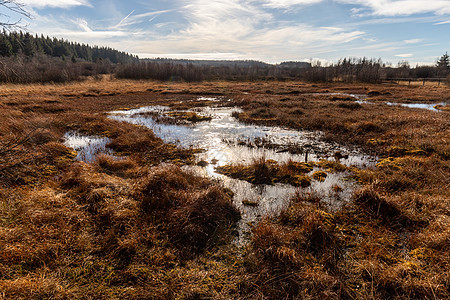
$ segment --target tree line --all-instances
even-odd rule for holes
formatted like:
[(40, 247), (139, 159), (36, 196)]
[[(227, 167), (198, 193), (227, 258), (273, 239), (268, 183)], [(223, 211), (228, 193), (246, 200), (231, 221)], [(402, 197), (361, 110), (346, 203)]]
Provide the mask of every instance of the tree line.
[(130, 54), (107, 47), (89, 46), (89, 45), (72, 42), (66, 40), (35, 35), (34, 36), (28, 32), (24, 33), (22, 31), (16, 32), (9, 32), (3, 31), (0, 35), (0, 56), (7, 57), (22, 55), (29, 57), (36, 55), (45, 55), (53, 57), (59, 57), (65, 59), (69, 59), (75, 62), (79, 60), (90, 62), (95, 62), (106, 59), (113, 63), (117, 63), (124, 64), (138, 61), (138, 57)]
[(238, 81), (251, 80), (280, 80), (295, 79), (313, 82), (355, 82), (376, 83), (395, 78), (445, 78), (450, 76), (450, 66), (449, 57), (447, 53), (437, 59), (435, 66), (422, 66), (410, 67), (408, 63), (402, 61), (395, 67), (385, 63), (380, 59), (358, 58), (344, 58), (335, 63), (324, 66), (319, 62), (310, 63), (298, 62), (286, 62), (275, 65), (249, 61), (212, 61), (208, 62), (202, 61), (173, 60), (155, 59), (119, 66), (115, 71), (116, 76), (120, 78), (137, 79), (178, 80), (190, 81), (211, 80), (233, 80)]

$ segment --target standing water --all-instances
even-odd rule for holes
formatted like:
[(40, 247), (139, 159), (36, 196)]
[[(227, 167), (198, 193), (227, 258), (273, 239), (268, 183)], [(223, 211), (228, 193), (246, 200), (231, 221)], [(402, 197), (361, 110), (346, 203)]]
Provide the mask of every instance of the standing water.
[[(170, 111), (169, 107), (159, 106), (149, 106), (125, 111), (115, 111), (110, 113), (110, 118), (116, 120), (144, 126), (153, 130), (155, 134), (166, 142), (175, 144), (182, 147), (191, 147), (200, 148), (205, 151), (197, 155), (197, 159), (202, 166), (186, 167), (198, 173), (219, 181), (234, 192), (234, 203), (240, 209), (242, 217), (239, 226), (240, 242), (245, 241), (245, 235), (249, 232), (251, 225), (262, 217), (276, 214), (289, 203), (289, 199), (300, 189), (311, 192), (319, 193), (325, 200), (329, 199), (331, 205), (340, 205), (336, 201), (336, 192), (331, 191), (333, 186), (338, 185), (344, 189), (337, 198), (344, 200), (349, 198), (355, 187), (354, 183), (345, 180), (345, 174), (339, 173), (328, 174), (324, 182), (313, 181), (309, 188), (300, 188), (285, 184), (263, 185), (255, 185), (245, 181), (231, 178), (217, 173), (215, 167), (233, 164), (251, 164), (254, 160), (262, 157), (280, 162), (295, 161), (305, 161), (306, 156), (310, 160), (318, 160), (338, 151), (347, 155), (340, 162), (348, 166), (352, 165), (362, 168), (373, 166), (376, 162), (375, 158), (362, 154), (359, 150), (342, 147), (337, 144), (327, 143), (320, 140), (322, 134), (318, 132), (298, 131), (275, 127), (250, 125), (241, 123), (232, 116), (233, 112), (240, 112), (238, 108), (218, 107), (195, 109), (198, 114), (211, 117), (211, 121), (205, 121), (187, 125), (162, 124), (158, 119), (157, 115), (167, 115)], [(261, 140), (268, 141), (272, 147), (268, 148), (247, 146)], [(297, 154), (292, 154), (282, 148), (288, 145), (295, 145)], [(257, 206), (245, 206), (245, 200), (257, 202)]]
[(94, 136), (90, 136), (84, 135), (74, 131), (69, 131), (64, 136), (64, 145), (72, 148), (77, 151), (76, 159), (82, 161), (89, 162), (93, 162), (98, 154), (103, 153), (110, 154), (112, 151), (105, 146), (110, 142), (109, 138)]

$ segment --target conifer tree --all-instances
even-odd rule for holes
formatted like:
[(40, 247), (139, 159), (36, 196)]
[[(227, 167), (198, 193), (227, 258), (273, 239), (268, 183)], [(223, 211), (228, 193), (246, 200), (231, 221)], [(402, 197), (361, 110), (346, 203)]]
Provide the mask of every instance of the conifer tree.
[(26, 33), (23, 38), (23, 51), (26, 56), (33, 56), (35, 53), (36, 49), (33, 37), (28, 33)]
[(450, 58), (447, 52), (439, 58), (438, 59), (436, 65), (439, 68), (446, 69), (450, 69)]
[(5, 37), (5, 35), (0, 35), (0, 56), (4, 56), (8, 57), (12, 55), (13, 53), (13, 51), (12, 46), (8, 38)]
[(138, 61), (139, 58), (124, 52), (121, 52), (108, 47), (92, 47), (88, 45), (71, 42), (61, 39), (45, 37), (36, 35), (34, 36), (27, 32), (8, 32), (4, 30), (0, 35), (0, 56), (8, 56), (22, 54), (29, 56), (33, 56), (37, 53), (55, 57), (63, 57), (70, 59), (74, 57), (77, 61), (81, 60), (89, 62), (95, 62), (103, 60), (113, 63), (119, 63), (123, 64)]

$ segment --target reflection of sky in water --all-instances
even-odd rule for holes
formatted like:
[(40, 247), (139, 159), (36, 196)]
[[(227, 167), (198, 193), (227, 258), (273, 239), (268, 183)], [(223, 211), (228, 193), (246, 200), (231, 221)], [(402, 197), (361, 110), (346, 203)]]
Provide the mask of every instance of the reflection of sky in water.
[[(320, 140), (321, 133), (290, 130), (278, 127), (260, 126), (242, 124), (230, 115), (239, 108), (205, 108), (200, 110), (196, 109), (201, 114), (209, 115), (214, 118), (210, 121), (197, 123), (189, 126), (158, 124), (146, 112), (156, 112), (163, 113), (169, 110), (168, 107), (154, 106), (125, 111), (116, 111), (111, 113), (110, 118), (117, 120), (145, 126), (152, 129), (156, 135), (166, 142), (173, 143), (183, 147), (192, 147), (201, 148), (205, 150), (196, 157), (198, 161), (204, 160), (209, 163), (206, 167), (192, 166), (185, 166), (184, 168), (219, 181), (226, 187), (231, 189), (235, 194), (234, 199), (235, 205), (240, 209), (242, 216), (239, 227), (241, 242), (245, 232), (250, 230), (249, 224), (258, 220), (263, 216), (275, 214), (287, 205), (291, 197), (298, 191), (317, 192), (323, 197), (324, 201), (332, 206), (338, 205), (335, 194), (332, 190), (332, 185), (338, 185), (344, 189), (337, 198), (344, 200), (348, 200), (354, 188), (354, 184), (344, 180), (344, 174), (329, 174), (324, 182), (312, 181), (311, 187), (305, 189), (283, 184), (267, 185), (254, 185), (248, 182), (227, 177), (215, 172), (215, 167), (229, 164), (250, 163), (255, 159), (263, 157), (281, 162), (290, 160), (299, 161), (305, 161), (305, 154), (299, 154), (279, 153), (275, 150), (260, 148), (253, 148), (243, 145), (238, 145), (237, 139), (252, 141), (257, 138), (264, 138), (275, 144), (284, 145), (291, 144), (309, 148), (308, 158), (312, 161), (324, 157), (324, 153), (333, 153), (338, 150), (345, 154), (349, 154), (349, 158), (340, 161), (347, 165), (356, 165), (360, 167), (374, 166), (375, 158), (367, 156), (356, 150), (343, 147), (336, 144), (326, 143)], [(260, 204), (256, 207), (244, 206), (242, 200), (256, 201)]]
[(118, 111), (111, 113), (110, 118), (138, 125), (143, 125), (153, 130), (155, 134), (166, 142), (176, 144), (183, 147), (192, 147), (201, 148), (206, 151), (198, 156), (199, 160), (211, 161), (216, 159), (218, 166), (233, 163), (248, 163), (255, 159), (263, 156), (267, 159), (272, 159), (283, 162), (291, 159), (304, 162), (305, 154), (298, 154), (294, 155), (276, 150), (249, 147), (237, 144), (239, 139), (251, 142), (257, 139), (264, 139), (278, 145), (295, 145), (308, 151), (308, 160), (316, 160), (333, 155), (337, 150), (349, 155), (349, 159), (342, 159), (341, 162), (347, 165), (356, 165), (361, 167), (373, 165), (374, 159), (354, 149), (346, 148), (336, 144), (320, 141), (321, 133), (316, 132), (298, 131), (276, 127), (249, 125), (241, 123), (231, 116), (233, 111), (240, 111), (235, 108), (206, 108), (201, 110), (202, 114), (211, 115), (213, 119), (207, 122), (202, 122), (188, 126), (156, 123), (150, 115), (145, 116), (145, 112), (162, 112), (167, 111), (169, 107), (155, 106), (126, 111)]
[[(245, 243), (252, 225), (263, 217), (276, 215), (283, 209), (287, 207), (292, 196), (299, 192), (308, 192), (315, 193), (321, 196), (323, 203), (328, 205), (333, 210), (339, 208), (342, 203), (349, 200), (357, 185), (353, 182), (344, 180), (345, 175), (341, 173), (329, 173), (324, 182), (320, 182), (313, 180), (311, 186), (306, 188), (295, 187), (287, 184), (261, 185), (254, 185), (246, 181), (231, 178), (214, 172), (214, 166), (210, 165), (205, 168), (197, 166), (185, 166), (184, 170), (193, 171), (197, 174), (209, 176), (213, 174), (212, 178), (222, 183), (224, 187), (231, 189), (234, 193), (234, 203), (241, 213), (241, 219), (238, 224), (239, 238), (237, 242), (241, 244)], [(259, 206), (247, 206), (242, 203), (243, 200), (249, 200), (253, 202), (257, 202)], [(337, 185), (343, 189), (341, 192), (334, 192), (332, 187)]]
[(77, 153), (76, 159), (82, 161), (86, 162), (90, 162), (94, 161), (96, 156), (101, 153), (105, 153), (110, 154), (111, 150), (107, 149), (106, 146), (110, 141), (110, 138), (83, 135), (79, 133), (71, 131), (73, 132), (67, 132), (64, 136), (64, 144), (65, 146), (73, 148)]
[(411, 108), (416, 108), (425, 109), (438, 112), (441, 110), (434, 108), (438, 105), (444, 106), (447, 104), (445, 103), (437, 103), (433, 104), (419, 103), (398, 103), (386, 102), (387, 105), (392, 106), (399, 106)]
[[(387, 102), (383, 102), (387, 105), (392, 106), (400, 106), (410, 108), (416, 108), (429, 110), (438, 112), (442, 110), (440, 110), (435, 108), (437, 106), (445, 106), (448, 104), (444, 102), (431, 104), (427, 103), (405, 103)], [(359, 94), (339, 93), (313, 93), (310, 95), (331, 95), (340, 96), (351, 97), (357, 99), (357, 100), (353, 102), (356, 102), (360, 104), (374, 104), (378, 102), (373, 102), (367, 101), (367, 96), (363, 94)]]

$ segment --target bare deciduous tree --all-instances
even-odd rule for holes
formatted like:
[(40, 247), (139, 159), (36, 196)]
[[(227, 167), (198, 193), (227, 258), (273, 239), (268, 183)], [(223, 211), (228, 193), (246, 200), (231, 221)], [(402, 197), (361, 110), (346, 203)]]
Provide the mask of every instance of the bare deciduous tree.
[(21, 28), (20, 24), (22, 20), (22, 17), (29, 18), (31, 17), (30, 13), (26, 10), (24, 4), (18, 1), (14, 0), (0, 0), (0, 7), (4, 8), (12, 13), (17, 15), (18, 19), (11, 20), (11, 16), (9, 14), (0, 12), (0, 27), (4, 29), (11, 30)]

